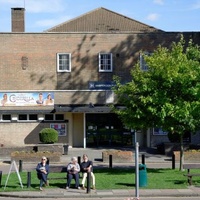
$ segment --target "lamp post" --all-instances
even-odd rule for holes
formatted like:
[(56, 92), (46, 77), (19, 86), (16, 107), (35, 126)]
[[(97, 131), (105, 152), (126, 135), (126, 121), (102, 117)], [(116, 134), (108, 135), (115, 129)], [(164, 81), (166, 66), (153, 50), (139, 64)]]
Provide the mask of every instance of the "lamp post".
[(137, 200), (139, 200), (139, 143), (137, 141), (137, 133), (138, 132), (134, 131), (135, 139), (135, 196)]

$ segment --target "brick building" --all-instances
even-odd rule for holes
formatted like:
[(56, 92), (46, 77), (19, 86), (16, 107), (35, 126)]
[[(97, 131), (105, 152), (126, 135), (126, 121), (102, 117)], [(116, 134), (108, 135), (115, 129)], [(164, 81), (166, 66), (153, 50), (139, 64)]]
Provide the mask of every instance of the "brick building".
[[(181, 33), (183, 34), (186, 40), (192, 38), (195, 43), (200, 44), (200, 32), (166, 32), (147, 25), (106, 9), (104, 8), (99, 8), (74, 19), (66, 22), (40, 33), (26, 33), (24, 19), (25, 9), (21, 8), (12, 8), (12, 32), (8, 33), (0, 33), (0, 100), (0, 141), (1, 146), (22, 146), (28, 144), (32, 144), (39, 143), (39, 131), (45, 127), (52, 127), (58, 130), (59, 134), (59, 143), (68, 143), (71, 147), (101, 146), (132, 146), (132, 134), (130, 130), (125, 130), (122, 124), (115, 114), (110, 112), (109, 103), (117, 103), (116, 99), (111, 89), (113, 82), (113, 75), (121, 76), (123, 81), (127, 81), (131, 79), (130, 74), (130, 70), (135, 64), (139, 60), (141, 51), (151, 52), (160, 44), (167, 47), (174, 41), (179, 41)], [(161, 142), (168, 140), (165, 134), (153, 134), (152, 129), (146, 132), (141, 132), (138, 139), (141, 146), (154, 146)], [(193, 137), (195, 142), (196, 140), (198, 134)], [(36, 101), (41, 98), (40, 102)]]

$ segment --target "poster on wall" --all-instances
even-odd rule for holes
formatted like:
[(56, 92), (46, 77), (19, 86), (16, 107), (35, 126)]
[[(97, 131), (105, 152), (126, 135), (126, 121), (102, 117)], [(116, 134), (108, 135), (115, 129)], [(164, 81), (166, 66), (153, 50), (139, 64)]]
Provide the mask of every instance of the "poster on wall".
[(50, 128), (52, 128), (56, 130), (57, 132), (58, 130), (58, 136), (66, 136), (67, 135), (66, 130), (66, 124), (56, 123), (54, 124), (50, 124)]
[(54, 105), (54, 93), (44, 92), (38, 92), (28, 93), (30, 92), (25, 93), (21, 93), (3, 92), (5, 93), (0, 92), (0, 106), (50, 106)]
[(154, 128), (153, 135), (167, 135), (169, 133), (163, 130), (161, 129), (163, 128)]

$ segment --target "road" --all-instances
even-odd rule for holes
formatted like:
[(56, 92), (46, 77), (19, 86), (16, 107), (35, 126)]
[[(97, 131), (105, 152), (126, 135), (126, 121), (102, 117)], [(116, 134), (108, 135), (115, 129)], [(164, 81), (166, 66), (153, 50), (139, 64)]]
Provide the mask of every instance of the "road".
[[(153, 200), (151, 199), (158, 200), (189, 200), (187, 199), (194, 200), (199, 200), (200, 198), (200, 197), (152, 197), (154, 198), (150, 197), (142, 197), (138, 199), (141, 200)], [(6, 197), (0, 197), (0, 200), (30, 200), (32, 199), (37, 200), (56, 200), (54, 199), (61, 200), (65, 200), (68, 198), (18, 198), (14, 197), (16, 198)], [(121, 198), (123, 197), (119, 198), (114, 197), (108, 198), (109, 197), (101, 198), (103, 197), (98, 197), (96, 198), (81, 198), (84, 200), (136, 200), (136, 198)], [(71, 200), (82, 200), (79, 198), (74, 198)]]

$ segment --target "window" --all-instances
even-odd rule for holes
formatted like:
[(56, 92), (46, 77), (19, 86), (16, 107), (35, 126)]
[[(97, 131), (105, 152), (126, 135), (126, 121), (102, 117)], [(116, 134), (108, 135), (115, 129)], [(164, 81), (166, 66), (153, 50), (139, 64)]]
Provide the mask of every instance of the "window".
[(60, 72), (71, 72), (71, 54), (67, 53), (58, 53), (57, 56), (57, 71)]
[(3, 114), (2, 116), (2, 120), (5, 121), (10, 121), (11, 119), (11, 115), (9, 114)]
[(140, 54), (140, 69), (143, 71), (148, 71), (148, 66), (144, 59), (144, 55), (146, 55), (150, 56), (152, 54), (147, 52), (143, 54)]
[(153, 135), (166, 135), (169, 133), (161, 128), (155, 127), (153, 133)]
[(34, 121), (38, 119), (38, 118), (37, 114), (29, 114), (29, 120)]
[(110, 53), (99, 53), (99, 72), (111, 72), (113, 71), (112, 60), (112, 54)]
[(63, 121), (64, 119), (64, 114), (56, 114), (55, 116), (55, 120), (60, 121), (58, 120)]
[(45, 120), (48, 121), (53, 121), (54, 119), (54, 115), (52, 114), (46, 114), (45, 116)]
[(25, 114), (19, 114), (18, 116), (18, 120), (27, 120), (27, 115)]
[(55, 121), (53, 120), (58, 121), (64, 121), (64, 114), (46, 114), (45, 117), (45, 121)]

